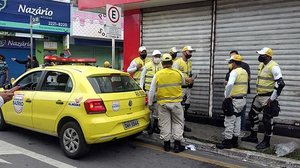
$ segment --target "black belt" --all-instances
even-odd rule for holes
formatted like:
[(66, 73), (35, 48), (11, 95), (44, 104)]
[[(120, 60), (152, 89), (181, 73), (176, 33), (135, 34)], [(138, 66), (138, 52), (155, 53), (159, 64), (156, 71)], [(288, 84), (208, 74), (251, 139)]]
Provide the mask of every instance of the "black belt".
[(184, 85), (184, 86), (181, 87), (183, 88), (188, 88), (188, 85)]
[(241, 112), (239, 113), (234, 112), (234, 114), (236, 117), (240, 117), (241, 116)]
[(232, 99), (244, 99), (246, 97), (242, 96), (237, 96), (239, 97), (232, 97)]
[(273, 92), (267, 92), (269, 93), (258, 94), (258, 96), (271, 96)]

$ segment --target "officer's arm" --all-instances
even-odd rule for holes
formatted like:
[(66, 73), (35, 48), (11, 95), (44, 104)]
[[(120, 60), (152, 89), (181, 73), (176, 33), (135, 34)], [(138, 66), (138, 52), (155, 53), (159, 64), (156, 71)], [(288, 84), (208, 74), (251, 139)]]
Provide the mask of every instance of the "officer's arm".
[(182, 81), (182, 86), (185, 85), (185, 78), (183, 74), (183, 73), (180, 72), (181, 77)]
[(276, 99), (281, 93), (282, 89), (284, 88), (285, 84), (283, 80), (281, 70), (279, 66), (274, 66), (272, 69), (272, 73), (275, 81), (275, 85), (274, 90), (270, 98), (272, 101)]
[(150, 107), (153, 103), (154, 98), (156, 90), (156, 77), (154, 74), (154, 76), (151, 83), (149, 92), (148, 97), (148, 104)]
[(229, 79), (225, 88), (225, 90), (224, 94), (225, 98), (229, 98), (230, 96), (231, 91), (236, 80), (237, 76), (237, 74), (235, 70), (234, 70), (230, 72)]
[(176, 62), (174, 62), (172, 68), (179, 70), (179, 64)]
[(127, 68), (127, 72), (132, 73), (134, 73), (137, 69), (137, 65), (135, 61), (134, 60), (129, 64), (131, 65)]
[(143, 68), (143, 70), (140, 77), (140, 86), (143, 90), (144, 87), (145, 79), (146, 72), (146, 68)]
[(4, 103), (4, 100), (0, 95), (0, 106), (1, 108)]

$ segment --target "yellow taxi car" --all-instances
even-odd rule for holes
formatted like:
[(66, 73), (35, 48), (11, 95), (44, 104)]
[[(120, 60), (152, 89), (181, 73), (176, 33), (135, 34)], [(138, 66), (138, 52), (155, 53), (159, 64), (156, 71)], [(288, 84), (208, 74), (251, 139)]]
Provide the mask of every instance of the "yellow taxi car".
[[(20, 89), (16, 91), (13, 100), (8, 102), (2, 106), (2, 112), (0, 109), (0, 130), (6, 129), (7, 124), (17, 126), (51, 135), (58, 136), (61, 147), (65, 155), (71, 158), (79, 158), (89, 151), (90, 144), (100, 143), (117, 139), (140, 133), (149, 125), (149, 110), (146, 105), (146, 94), (130, 76), (126, 73), (113, 69), (82, 65), (55, 65), (53, 66), (46, 66), (33, 69), (20, 76), (13, 84), (13, 86), (19, 85)], [(87, 59), (63, 58), (60, 62), (87, 62)], [(47, 56), (48, 61), (59, 61), (57, 57)]]

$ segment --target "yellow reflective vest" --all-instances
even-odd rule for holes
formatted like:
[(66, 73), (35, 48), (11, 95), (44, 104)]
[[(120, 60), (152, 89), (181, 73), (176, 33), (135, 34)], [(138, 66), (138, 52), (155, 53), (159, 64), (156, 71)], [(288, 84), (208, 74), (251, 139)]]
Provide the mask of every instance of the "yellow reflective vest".
[(156, 78), (156, 85), (157, 91), (156, 89), (157, 100), (159, 104), (165, 103), (180, 102), (182, 101), (182, 87), (181, 89), (182, 81), (182, 77), (179, 71), (175, 69), (167, 68), (165, 68), (159, 71), (155, 74)]
[[(141, 68), (140, 70), (136, 70), (133, 75), (133, 79), (138, 83), (140, 82), (140, 78), (142, 70)], [(139, 57), (135, 58), (133, 61), (137, 64), (141, 64), (142, 66), (142, 68), (145, 64), (146, 62), (147, 64), (147, 59), (143, 60)]]
[(183, 59), (184, 58), (178, 58), (174, 63), (174, 64), (177, 63), (179, 67), (178, 71), (179, 69), (183, 74), (185, 78), (190, 76), (191, 74), (192, 67), (192, 63), (190, 59), (188, 59), (186, 63)]
[(271, 60), (267, 65), (264, 65), (262, 62), (258, 67), (258, 75), (256, 83), (256, 90), (257, 94), (262, 94), (269, 93), (273, 92), (275, 85), (275, 81), (273, 77), (272, 70), (273, 67), (278, 65), (275, 61)]
[(153, 61), (151, 61), (147, 63), (146, 64), (144, 68), (146, 68), (145, 83), (144, 81), (145, 85), (145, 90), (148, 91), (150, 90), (150, 86), (153, 78), (156, 72), (157, 72), (162, 69), (163, 69), (162, 65), (161, 63), (157, 64), (154, 64)]
[(248, 75), (247, 71), (240, 67), (233, 70), (237, 72), (237, 77), (234, 84), (230, 94), (231, 98), (232, 97), (246, 96), (247, 95), (248, 85)]

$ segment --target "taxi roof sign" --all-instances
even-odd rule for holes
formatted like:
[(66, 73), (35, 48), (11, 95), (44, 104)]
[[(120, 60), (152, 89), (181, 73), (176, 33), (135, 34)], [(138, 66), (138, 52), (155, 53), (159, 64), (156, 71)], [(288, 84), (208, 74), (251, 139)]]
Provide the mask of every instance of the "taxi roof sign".
[(45, 56), (44, 59), (45, 62), (50, 62), (65, 63), (96, 63), (97, 59), (96, 61), (96, 58), (66, 58), (54, 56)]

